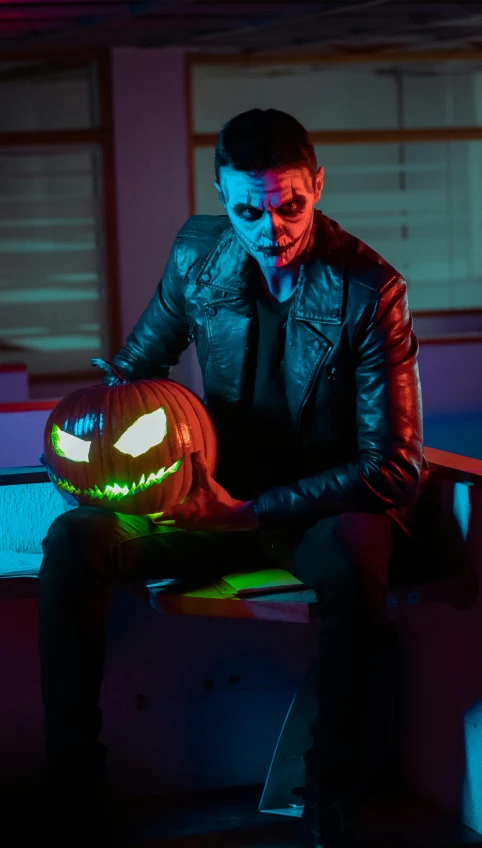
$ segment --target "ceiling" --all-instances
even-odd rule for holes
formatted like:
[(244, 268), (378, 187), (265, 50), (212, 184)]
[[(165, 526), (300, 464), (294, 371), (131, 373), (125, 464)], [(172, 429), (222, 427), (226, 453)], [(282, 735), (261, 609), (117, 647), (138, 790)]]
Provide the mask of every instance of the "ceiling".
[(482, 0), (334, 0), (139, 0), (132, 2), (117, 0), (50, 0), (18, 0), (11, 2), (0, 1), (0, 52), (131, 46), (142, 47), (185, 46), (196, 52), (239, 53), (285, 51), (354, 52), (469, 50), (482, 52)]

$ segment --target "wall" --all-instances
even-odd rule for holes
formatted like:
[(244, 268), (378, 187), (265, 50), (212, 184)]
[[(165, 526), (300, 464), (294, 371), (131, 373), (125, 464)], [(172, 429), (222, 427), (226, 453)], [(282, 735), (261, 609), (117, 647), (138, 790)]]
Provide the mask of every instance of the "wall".
[(43, 453), (43, 436), (48, 417), (56, 402), (41, 400), (39, 401), (28, 401), (17, 403), (0, 403), (0, 468), (7, 468), (23, 466), (39, 466), (39, 455)]
[[(151, 297), (162, 274), (175, 234), (189, 215), (187, 157), (187, 140), (184, 83), (184, 51), (177, 49), (152, 49), (120, 48), (112, 51), (113, 115), (114, 125), (119, 261), (119, 290), (122, 340), (127, 336)], [(97, 376), (93, 369), (92, 378), (76, 383), (59, 383), (35, 384), (30, 387), (30, 397), (35, 398), (52, 398), (97, 381)], [(189, 383), (193, 351), (183, 354), (181, 365), (172, 372), (172, 378)]]
[(419, 365), (422, 388), (424, 416), (424, 443), (428, 446), (482, 459), (482, 343), (468, 342), (453, 344), (421, 344), (419, 352)]
[[(153, 294), (167, 260), (175, 234), (189, 216), (187, 135), (185, 97), (184, 54), (183, 50), (150, 50), (123, 48), (112, 51), (114, 126), (117, 185), (117, 197), (121, 314), (121, 335), (124, 340)], [(182, 365), (172, 372), (173, 379), (189, 382), (190, 368), (193, 352), (189, 351), (182, 357)]]
[(29, 398), (28, 378), (27, 367), (23, 364), (10, 364), (8, 365), (0, 365), (0, 403), (8, 403), (25, 401)]
[(179, 50), (148, 50), (124, 48), (112, 51), (114, 127), (117, 184), (121, 314), (123, 336), (127, 335), (153, 292), (169, 254), (170, 247), (176, 232), (188, 215), (188, 191), (183, 52)]

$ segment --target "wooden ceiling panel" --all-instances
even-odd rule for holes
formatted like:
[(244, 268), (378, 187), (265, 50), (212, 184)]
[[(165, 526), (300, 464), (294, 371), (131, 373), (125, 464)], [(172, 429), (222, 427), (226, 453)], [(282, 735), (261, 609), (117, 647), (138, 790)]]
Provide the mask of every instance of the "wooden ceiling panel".
[(16, 0), (0, 3), (0, 52), (5, 53), (72, 46), (80, 48), (147, 45), (152, 46), (183, 46), (203, 51), (270, 52), (316, 48), (328, 51), (380, 49), (387, 46), (413, 50), (456, 47), (470, 49), (482, 41), (482, 0), (370, 0), (233, 0), (101, 0), (67, 0)]

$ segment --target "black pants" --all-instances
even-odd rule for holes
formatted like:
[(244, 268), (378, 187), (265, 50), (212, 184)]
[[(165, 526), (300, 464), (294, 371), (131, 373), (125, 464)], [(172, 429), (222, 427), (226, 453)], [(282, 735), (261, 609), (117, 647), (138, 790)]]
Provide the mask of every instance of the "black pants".
[(380, 682), (387, 673), (385, 603), (386, 589), (393, 548), (392, 524), (385, 514), (347, 513), (322, 520), (303, 531), (269, 538), (259, 531), (224, 533), (188, 532), (157, 527), (144, 517), (122, 515), (93, 508), (80, 507), (55, 518), (43, 543), (44, 556), (40, 572), (40, 635), (41, 683), (45, 714), (45, 740), (48, 765), (54, 770), (93, 770), (105, 759), (106, 749), (97, 739), (103, 719), (98, 704), (103, 675), (106, 630), (111, 586), (155, 578), (185, 578), (187, 587), (206, 584), (223, 573), (282, 565), (317, 592), (321, 616), (320, 641), (316, 661), (318, 715), (311, 728), (313, 744), (304, 757), (307, 769), (320, 779), (332, 793), (350, 792), (357, 779), (364, 727), (378, 704)]

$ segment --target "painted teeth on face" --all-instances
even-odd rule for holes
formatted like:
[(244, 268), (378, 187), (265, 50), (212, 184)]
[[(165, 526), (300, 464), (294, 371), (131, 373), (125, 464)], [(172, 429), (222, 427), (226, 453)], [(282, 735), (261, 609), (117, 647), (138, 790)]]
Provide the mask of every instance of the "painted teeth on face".
[(303, 233), (293, 241), (287, 244), (279, 243), (271, 243), (267, 242), (266, 244), (262, 242), (254, 243), (248, 239), (245, 235), (241, 233), (242, 238), (251, 250), (261, 252), (272, 250), (279, 250), (282, 252), (286, 252), (295, 246), (300, 240), (304, 234)]
[(284, 251), (292, 247), (296, 244), (296, 241), (286, 244), (274, 243), (266, 244), (262, 243), (256, 244), (249, 242), (253, 249), (262, 250), (271, 250), (271, 249)]
[(290, 242), (288, 242), (282, 238), (276, 241), (271, 241), (268, 239), (261, 237), (258, 243), (260, 247), (272, 248), (273, 247), (278, 247), (282, 248), (287, 247), (295, 243), (296, 239)]
[(61, 489), (73, 495), (82, 495), (99, 499), (107, 498), (109, 500), (118, 499), (136, 494), (140, 491), (144, 491), (156, 483), (159, 484), (168, 476), (176, 472), (182, 463), (183, 456), (168, 468), (161, 468), (157, 473), (151, 473), (146, 480), (144, 473), (138, 483), (126, 484), (121, 485), (116, 483), (112, 485), (107, 484), (102, 491), (99, 487), (82, 490), (74, 486), (66, 480), (62, 480), (53, 475), (55, 484)]

